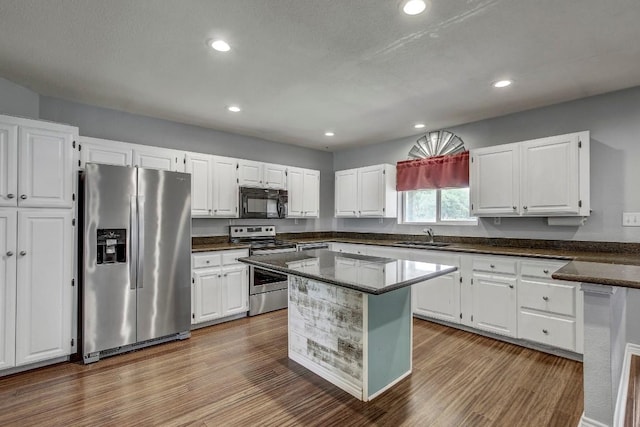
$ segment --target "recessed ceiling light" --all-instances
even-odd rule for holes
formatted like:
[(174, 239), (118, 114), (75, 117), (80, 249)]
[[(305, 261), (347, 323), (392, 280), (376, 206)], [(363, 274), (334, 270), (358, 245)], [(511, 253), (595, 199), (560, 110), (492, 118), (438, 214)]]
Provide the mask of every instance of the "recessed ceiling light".
[(403, 8), (403, 12), (408, 15), (416, 15), (422, 13), (426, 8), (426, 4), (424, 0), (409, 0), (404, 4)]
[(223, 40), (209, 40), (208, 43), (210, 47), (217, 51), (222, 52), (228, 52), (231, 48), (229, 44)]
[(424, 126), (426, 125), (422, 123), (418, 123), (414, 125), (414, 128), (419, 129), (426, 127)]
[(512, 81), (510, 80), (500, 80), (495, 82), (491, 85), (496, 88), (502, 88), (510, 86), (512, 83)]
[(233, 112), (240, 112), (241, 110), (241, 108), (237, 106), (233, 105), (235, 106), (231, 106), (227, 107), (228, 111)]
[(324, 135), (328, 137), (336, 136), (335, 135), (335, 133), (330, 131), (326, 131)]

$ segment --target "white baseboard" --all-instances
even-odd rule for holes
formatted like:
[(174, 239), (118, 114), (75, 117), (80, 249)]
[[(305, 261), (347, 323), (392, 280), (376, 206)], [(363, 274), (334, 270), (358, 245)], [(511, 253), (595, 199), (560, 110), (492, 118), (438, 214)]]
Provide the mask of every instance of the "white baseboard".
[(621, 376), (618, 386), (618, 390), (614, 413), (614, 426), (622, 426), (624, 423), (629, 379), (631, 359), (631, 355), (640, 355), (640, 345), (630, 343), (626, 343)]
[(611, 427), (606, 424), (600, 422), (589, 418), (584, 415), (584, 412), (580, 420), (579, 427)]

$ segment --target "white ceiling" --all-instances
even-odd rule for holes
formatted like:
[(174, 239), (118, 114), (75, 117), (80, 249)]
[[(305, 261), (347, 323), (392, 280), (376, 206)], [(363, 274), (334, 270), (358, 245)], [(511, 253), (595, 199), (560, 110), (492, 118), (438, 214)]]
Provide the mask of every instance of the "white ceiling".
[[(640, 85), (640, 0), (432, 0), (429, 13), (411, 17), (401, 13), (401, 0), (0, 0), (0, 76), (25, 86), (40, 94), (297, 145), (330, 150), (379, 142), (420, 133), (412, 125), (423, 121), (432, 130), (633, 86)], [(206, 46), (205, 40), (222, 37), (232, 45), (232, 51), (221, 55)], [(513, 78), (512, 88), (494, 90), (489, 83), (502, 78)], [(243, 111), (235, 115), (224, 108), (230, 104), (241, 104)], [(336, 137), (324, 137), (325, 130), (334, 130)]]

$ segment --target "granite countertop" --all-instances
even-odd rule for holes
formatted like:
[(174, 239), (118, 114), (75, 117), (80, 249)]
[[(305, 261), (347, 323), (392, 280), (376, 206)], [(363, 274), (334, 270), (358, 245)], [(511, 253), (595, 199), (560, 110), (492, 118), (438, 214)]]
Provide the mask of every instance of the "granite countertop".
[(606, 264), (597, 262), (571, 261), (551, 275), (554, 279), (617, 286), (636, 288), (640, 288), (640, 266), (635, 265)]
[(248, 249), (250, 246), (247, 244), (235, 244), (227, 242), (223, 242), (221, 243), (212, 243), (192, 244), (192, 253), (204, 252), (211, 251), (230, 250), (235, 249)]
[(375, 295), (382, 294), (456, 271), (458, 267), (439, 264), (396, 259), (335, 252), (327, 250), (309, 250), (309, 251), (262, 255), (256, 255), (244, 258), (239, 258), (239, 261), (256, 266), (339, 286)]

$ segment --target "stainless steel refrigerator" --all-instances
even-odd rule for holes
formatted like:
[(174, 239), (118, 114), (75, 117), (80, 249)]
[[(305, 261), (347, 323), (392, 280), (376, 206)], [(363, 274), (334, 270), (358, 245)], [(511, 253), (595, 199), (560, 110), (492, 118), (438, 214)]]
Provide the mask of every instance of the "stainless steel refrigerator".
[(108, 165), (87, 164), (80, 180), (81, 264), (81, 346), (84, 363), (92, 363), (103, 357), (161, 342), (189, 337), (191, 277), (190, 269), (191, 237), (190, 175), (183, 173)]

